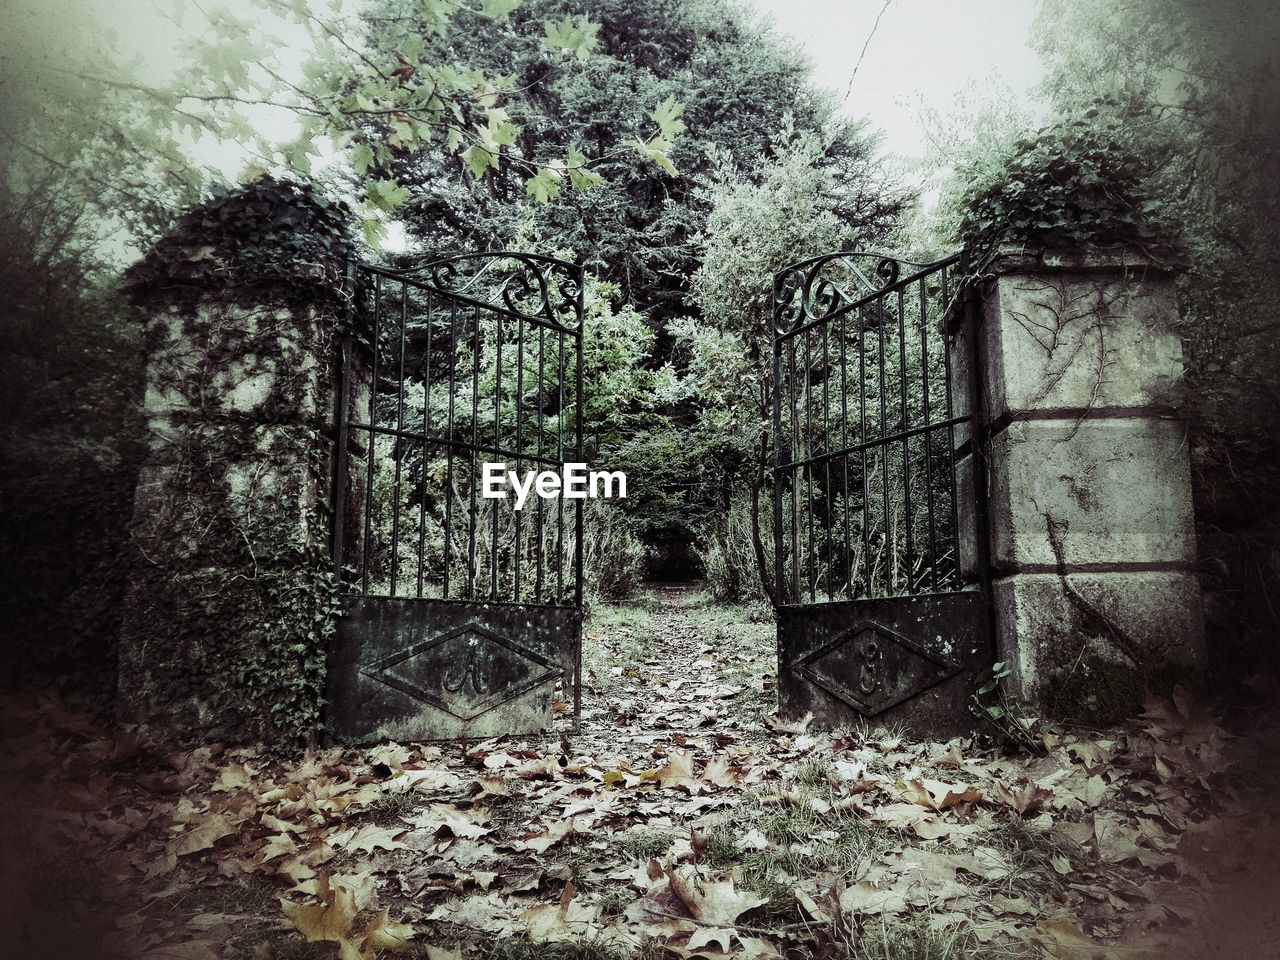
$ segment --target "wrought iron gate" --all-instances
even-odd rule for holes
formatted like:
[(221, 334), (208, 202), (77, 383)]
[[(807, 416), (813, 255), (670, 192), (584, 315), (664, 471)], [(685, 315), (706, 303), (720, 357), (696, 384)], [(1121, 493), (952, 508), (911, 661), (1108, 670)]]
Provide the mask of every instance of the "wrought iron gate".
[(483, 496), (483, 463), (503, 463), (522, 477), (528, 471), (556, 471), (577, 459), (582, 445), (582, 279), (580, 267), (541, 256), (507, 252), (451, 257), (400, 273), (362, 265), (355, 270), (356, 307), (352, 333), (344, 337), (334, 496), (334, 563), (346, 606), (330, 653), (327, 729), (340, 740), (454, 738), (532, 732), (549, 724), (558, 684), (562, 709), (579, 707), (582, 586), (582, 500), (545, 500), (533, 493), (517, 511), (514, 498), (494, 499)]
[(841, 251), (790, 265), (777, 273), (774, 281), (773, 424), (775, 443), (774, 497), (780, 710), (785, 717), (812, 713), (825, 726), (872, 716), (937, 732), (964, 726), (968, 719), (966, 674), (993, 659), (986, 583), (984, 478), (974, 442), (977, 376), (973, 323), (965, 322), (972, 291), (960, 281), (966, 272), (966, 253), (922, 265), (874, 254)]

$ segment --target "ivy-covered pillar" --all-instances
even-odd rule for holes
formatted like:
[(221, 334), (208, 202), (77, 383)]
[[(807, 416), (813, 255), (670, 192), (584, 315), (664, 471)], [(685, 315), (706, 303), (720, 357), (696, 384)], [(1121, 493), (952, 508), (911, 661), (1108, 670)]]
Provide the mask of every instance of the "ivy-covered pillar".
[(119, 656), (118, 693), (122, 717), (187, 737), (299, 741), (315, 735), (320, 715), (327, 643), (336, 611), (329, 546), (332, 432), (339, 379), (336, 338), (349, 311), (345, 265), (351, 253), (346, 212), (306, 186), (265, 179), (194, 208), (128, 275), (127, 284), (146, 314), (145, 458), (135, 490), (131, 564)]
[(1106, 721), (1139, 708), (1144, 688), (1189, 675), (1203, 664), (1204, 646), (1200, 591), (1194, 568), (1196, 556), (1187, 426), (1181, 415), (1184, 385), (1182, 344), (1176, 329), (1175, 277), (1169, 268), (1133, 251), (1074, 253), (1005, 248), (986, 266), (978, 341), (988, 439), (989, 530), (998, 651), (1010, 669), (1014, 692), (1055, 716)]

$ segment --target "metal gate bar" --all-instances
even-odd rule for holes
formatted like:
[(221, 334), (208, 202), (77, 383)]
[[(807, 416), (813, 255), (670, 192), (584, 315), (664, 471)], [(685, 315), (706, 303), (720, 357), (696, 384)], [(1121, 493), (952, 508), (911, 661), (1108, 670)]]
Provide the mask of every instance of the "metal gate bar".
[[(780, 605), (955, 592), (964, 586), (956, 473), (958, 428), (970, 425), (971, 410), (957, 411), (952, 385), (954, 373), (942, 323), (956, 293), (955, 270), (965, 271), (964, 252), (930, 264), (915, 264), (874, 254), (842, 251), (795, 264), (778, 273), (774, 289), (774, 398), (776, 566)], [(915, 269), (900, 277), (904, 265)]]
[(775, 276), (773, 354), (774, 510), (779, 710), (785, 717), (811, 715), (819, 725), (835, 726), (859, 717), (897, 718), (919, 733), (951, 735), (969, 727), (967, 680), (992, 657), (985, 544), (984, 473), (975, 428), (977, 362), (972, 287), (961, 279), (968, 273), (966, 252), (924, 265), (857, 251), (827, 254), (786, 267)]
[[(521, 280), (541, 291), (538, 312), (517, 309), (500, 282), (492, 300), (482, 301), (443, 284), (457, 275), (433, 265), (433, 279), (363, 265), (358, 271), (368, 279), (368, 336), (363, 364), (354, 364), (355, 346), (343, 344), (348, 381), (339, 428), (344, 450), (354, 437), (364, 439), (368, 474), (357, 479), (363, 501), (363, 533), (353, 545), (335, 524), (335, 571), (345, 590), (366, 597), (403, 597), (576, 606), (582, 602), (582, 502), (558, 499), (549, 507), (532, 496), (524, 511), (514, 511), (511, 500), (482, 499), (478, 488), (482, 462), (502, 461), (521, 475), (528, 468), (557, 470), (581, 449), (581, 285), (576, 277), (559, 278), (561, 301), (552, 300), (549, 281)], [(502, 255), (527, 270), (569, 266), (523, 254)], [(368, 368), (367, 388), (356, 415), (350, 404), (361, 366)], [(337, 464), (339, 493), (351, 486), (351, 456), (342, 456)], [(532, 397), (526, 391), (526, 365), (535, 354), (537, 374)], [(428, 472), (433, 459), (444, 471), (438, 478)], [(572, 533), (566, 537), (566, 511), (571, 511)], [(410, 398), (412, 420), (406, 423), (406, 401)], [(411, 525), (404, 523), (407, 510), (416, 512)], [(474, 259), (460, 256), (443, 264)], [(389, 463), (390, 476), (378, 474)]]
[(501, 252), (450, 257), (405, 272), (359, 264), (350, 269), (354, 319), (341, 345), (343, 383), (337, 415), (333, 542), (334, 571), (346, 604), (330, 654), (327, 726), (338, 739), (481, 737), (544, 730), (552, 714), (551, 690), (560, 681), (579, 715), (584, 546), (582, 499), (547, 504), (535, 493), (516, 511), (514, 499), (481, 496), (483, 462), (504, 462), (507, 470), (559, 470), (580, 457), (583, 434), (583, 287), (580, 267), (534, 254)]

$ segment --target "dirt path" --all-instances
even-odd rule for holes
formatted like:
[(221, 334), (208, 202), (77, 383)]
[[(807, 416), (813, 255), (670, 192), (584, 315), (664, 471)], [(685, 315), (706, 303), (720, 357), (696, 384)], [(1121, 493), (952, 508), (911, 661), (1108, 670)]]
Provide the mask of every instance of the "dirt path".
[(753, 621), (745, 610), (712, 605), (699, 583), (652, 583), (645, 601), (635, 606), (606, 608), (596, 613), (585, 627), (582, 725), (578, 735), (654, 743), (670, 740), (676, 734), (736, 739), (763, 731), (762, 718), (772, 707), (772, 624), (758, 613)]

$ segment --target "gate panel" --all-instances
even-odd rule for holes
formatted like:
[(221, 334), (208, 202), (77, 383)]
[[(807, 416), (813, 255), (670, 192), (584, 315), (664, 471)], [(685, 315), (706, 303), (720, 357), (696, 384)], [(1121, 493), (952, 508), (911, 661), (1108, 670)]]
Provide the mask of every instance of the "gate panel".
[(513, 497), (493, 499), (482, 496), (483, 463), (498, 462), (517, 472), (554, 470), (578, 459), (582, 435), (582, 288), (580, 267), (529, 254), (499, 253), (448, 258), (405, 272), (359, 267), (357, 330), (343, 344), (344, 389), (341, 402), (334, 509), (334, 568), (348, 605), (330, 655), (328, 732), (341, 740), (479, 737), (537, 732), (551, 722), (555, 689), (578, 709), (582, 590), (582, 500), (545, 500), (532, 493), (518, 512)]
[(974, 668), (991, 663), (992, 651), (987, 603), (982, 464), (972, 451), (974, 367), (971, 324), (963, 323), (964, 253), (930, 264), (913, 264), (873, 254), (842, 251), (795, 264), (776, 274), (774, 290), (774, 495), (780, 710), (787, 717), (812, 712), (825, 726), (873, 717), (939, 732), (967, 725), (967, 679)]

